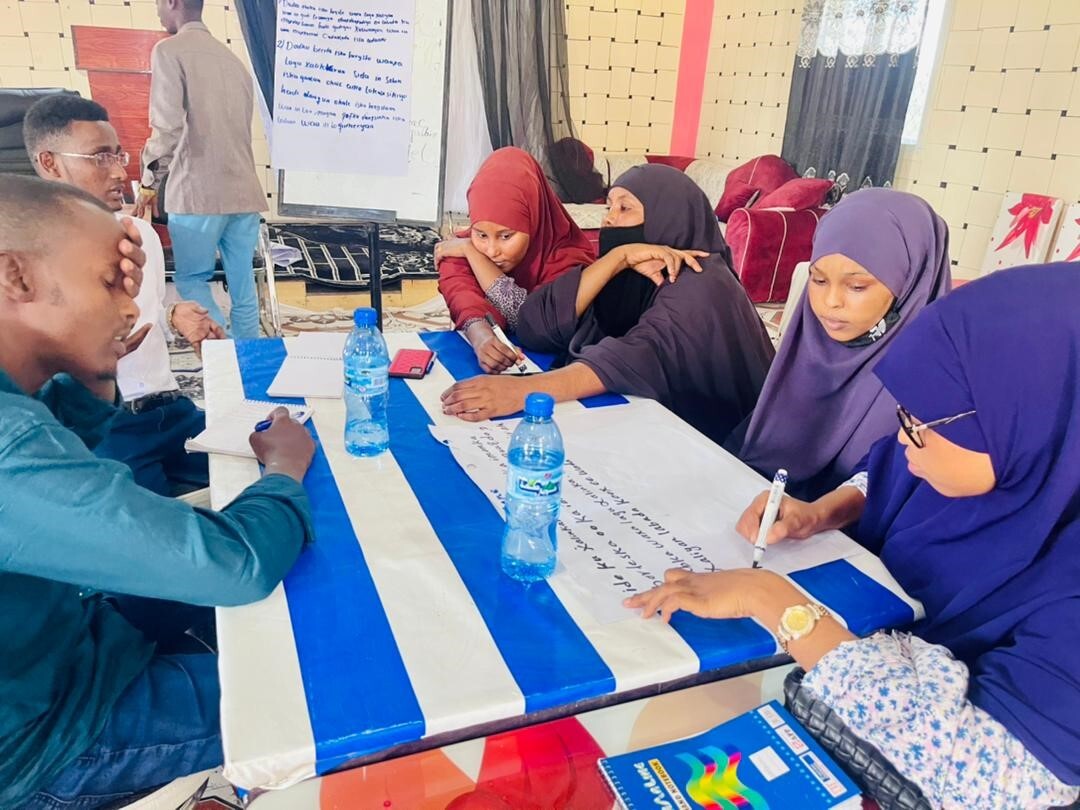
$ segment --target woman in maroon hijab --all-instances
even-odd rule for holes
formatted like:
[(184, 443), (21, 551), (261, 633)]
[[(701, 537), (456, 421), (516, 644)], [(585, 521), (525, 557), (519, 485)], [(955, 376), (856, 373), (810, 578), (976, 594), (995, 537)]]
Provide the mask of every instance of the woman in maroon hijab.
[(594, 258), (593, 249), (582, 232), (571, 219), (550, 187), (538, 163), (527, 153), (513, 146), (496, 150), (481, 167), (468, 191), (471, 230), (467, 236), (440, 242), (434, 251), (439, 274), (439, 289), (445, 299), (456, 328), (464, 331), (485, 372), (496, 374), (518, 361), (513, 351), (497, 340), (484, 318), (489, 314), (502, 326), (516, 331), (518, 310), (529, 292), (574, 268), (590, 264)]

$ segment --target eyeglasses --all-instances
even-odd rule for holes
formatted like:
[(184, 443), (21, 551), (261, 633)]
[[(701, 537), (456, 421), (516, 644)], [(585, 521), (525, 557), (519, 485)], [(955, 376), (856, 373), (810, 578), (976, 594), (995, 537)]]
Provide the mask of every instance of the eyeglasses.
[(54, 152), (58, 155), (85, 159), (93, 161), (96, 165), (98, 169), (107, 169), (111, 164), (115, 164), (121, 167), (127, 167), (130, 162), (130, 155), (126, 152), (115, 153), (109, 152), (103, 152), (91, 154), (60, 152)]
[(926, 446), (921, 434), (925, 430), (949, 424), (965, 417), (974, 415), (976, 411), (972, 410), (952, 416), (923, 423), (916, 424), (910, 412), (904, 406), (897, 404), (897, 415), (901, 427), (914, 446), (921, 449)]

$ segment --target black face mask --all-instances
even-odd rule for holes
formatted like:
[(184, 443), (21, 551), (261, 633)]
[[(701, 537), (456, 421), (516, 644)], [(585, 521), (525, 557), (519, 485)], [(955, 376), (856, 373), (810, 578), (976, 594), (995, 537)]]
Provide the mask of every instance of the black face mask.
[(602, 227), (599, 232), (599, 256), (603, 256), (615, 248), (625, 245), (645, 242), (644, 231), (644, 223), (639, 225), (624, 227)]
[(895, 301), (884, 317), (873, 327), (866, 333), (861, 336), (845, 342), (841, 344), (851, 348), (857, 348), (869, 345), (878, 341), (898, 322), (900, 314), (898, 305)]

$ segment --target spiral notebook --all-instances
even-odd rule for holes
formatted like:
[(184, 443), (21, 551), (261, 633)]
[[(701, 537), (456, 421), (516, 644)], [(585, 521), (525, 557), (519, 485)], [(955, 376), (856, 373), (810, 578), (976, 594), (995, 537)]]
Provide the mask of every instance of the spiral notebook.
[(289, 398), (341, 398), (343, 394), (344, 369), (342, 356), (347, 333), (305, 333), (285, 341), (288, 354), (267, 391), (270, 396)]
[(233, 456), (255, 458), (255, 454), (250, 445), (249, 438), (256, 424), (268, 418), (269, 414), (277, 407), (287, 407), (293, 419), (305, 424), (313, 412), (308, 406), (291, 405), (255, 400), (244, 400), (224, 413), (216, 414), (212, 425), (196, 436), (187, 440), (184, 445), (187, 452), (214, 453)]
[(624, 808), (630, 809), (666, 807), (690, 810), (732, 807), (747, 810), (827, 809), (858, 810), (862, 805), (858, 790), (851, 779), (777, 701), (772, 701), (697, 736), (614, 757), (600, 759), (598, 765)]

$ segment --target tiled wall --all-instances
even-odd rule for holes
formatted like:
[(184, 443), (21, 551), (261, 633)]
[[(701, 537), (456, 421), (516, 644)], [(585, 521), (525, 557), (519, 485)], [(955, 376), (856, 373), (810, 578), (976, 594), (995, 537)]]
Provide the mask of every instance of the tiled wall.
[[(581, 137), (593, 148), (608, 151), (669, 152), (686, 0), (566, 0), (571, 111)], [(696, 153), (737, 159), (780, 150), (795, 42), (799, 28), (802, 0), (715, 0), (710, 48)]]
[[(951, 251), (958, 276), (976, 274), (1005, 191), (1026, 191), (1080, 198), (1080, 0), (952, 0), (942, 58), (933, 81), (920, 145), (902, 149), (895, 185), (925, 197), (946, 217), (952, 234)], [(685, 0), (566, 0), (571, 111), (585, 141), (601, 151), (670, 151)], [(741, 161), (763, 153), (780, 151), (802, 0), (715, 0), (697, 153)], [(75, 24), (158, 30), (154, 0), (0, 0), (0, 87), (66, 86), (88, 93), (86, 77), (76, 70), (69, 28)], [(222, 0), (207, 0), (205, 19), (213, 32), (247, 60), (236, 12)], [(267, 145), (256, 116), (253, 126), (256, 160), (267, 186), (271, 185)]]
[(684, 0), (567, 0), (566, 11), (571, 112), (582, 139), (597, 151), (669, 152), (685, 5)]
[(1046, 193), (1074, 202), (1080, 198), (1080, 0), (954, 0), (944, 39), (944, 50), (930, 96), (919, 146), (902, 148), (895, 186), (923, 195), (946, 219), (950, 227), (950, 251), (957, 277), (976, 276), (1006, 191)]
[(802, 8), (802, 0), (716, 0), (697, 153), (741, 162), (766, 153), (778, 154), (781, 150), (795, 49), (799, 33)]
[[(4, 0), (0, 0), (0, 87), (64, 87), (76, 90), (85, 96), (90, 96), (90, 88), (85, 73), (76, 69), (71, 32), (72, 25), (88, 25), (129, 29), (161, 30), (153, 0)], [(217, 38), (225, 42), (247, 65), (249, 61), (236, 11), (223, 0), (205, 0), (203, 20)], [(269, 192), (273, 192), (268, 149), (257, 110), (253, 122), (253, 148), (260, 179)]]

